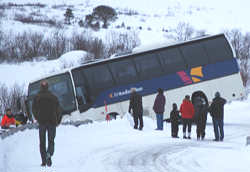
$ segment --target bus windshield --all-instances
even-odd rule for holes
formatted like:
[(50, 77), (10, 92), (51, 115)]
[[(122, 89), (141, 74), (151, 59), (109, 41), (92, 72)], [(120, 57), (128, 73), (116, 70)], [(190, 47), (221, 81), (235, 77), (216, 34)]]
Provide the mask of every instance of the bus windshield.
[[(73, 90), (72, 81), (69, 73), (65, 73), (65, 74), (58, 75), (51, 77), (47, 78), (46, 81), (47, 81), (49, 85), (49, 89), (58, 99), (63, 112), (63, 114), (67, 114), (72, 112), (72, 111), (76, 110), (76, 104), (74, 95)], [(29, 87), (28, 94), (31, 99), (32, 100), (35, 95), (39, 92), (40, 88), (40, 81), (37, 81), (37, 82), (30, 84)], [(32, 102), (29, 102), (29, 108), (31, 111), (31, 108)]]

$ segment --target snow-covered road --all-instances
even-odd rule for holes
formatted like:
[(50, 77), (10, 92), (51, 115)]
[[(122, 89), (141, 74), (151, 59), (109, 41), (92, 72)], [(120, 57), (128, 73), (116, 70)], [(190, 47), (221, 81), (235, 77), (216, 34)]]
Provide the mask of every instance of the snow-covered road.
[[(245, 147), (245, 140), (250, 130), (250, 125), (233, 123), (225, 124), (225, 138), (224, 142), (213, 142), (213, 128), (210, 122), (207, 126), (207, 133), (205, 141), (197, 141), (195, 138), (195, 126), (193, 126), (192, 140), (176, 139), (170, 138), (170, 125), (167, 124), (164, 131), (154, 131), (155, 121), (145, 118), (145, 127), (143, 131), (133, 130), (126, 119), (122, 119), (111, 121), (108, 125), (106, 122), (96, 123), (78, 127), (66, 126), (60, 126), (57, 130), (55, 154), (53, 158), (53, 167), (45, 170), (63, 172), (65, 171), (78, 172), (92, 171), (97, 172), (161, 172), (174, 171), (178, 172), (187, 171), (211, 171), (248, 171), (250, 159), (249, 155), (250, 151), (249, 147)], [(8, 138), (0, 141), (1, 148), (0, 151), (0, 172), (28, 172), (41, 171), (38, 138), (38, 130), (26, 130)], [(180, 132), (179, 136), (183, 136)]]
[[(93, 170), (93, 161), (100, 168), (93, 171), (104, 171), (111, 172), (115, 171), (124, 172), (151, 172), (184, 171), (190, 171), (188, 169), (195, 171), (210, 169), (216, 170), (225, 168), (228, 162), (232, 161), (235, 168), (228, 167), (226, 171), (230, 171), (238, 169), (247, 169), (247, 159), (245, 164), (237, 163), (236, 159), (241, 159), (241, 149), (244, 149), (245, 137), (249, 132), (250, 126), (226, 125), (228, 129), (227, 137), (224, 142), (213, 142), (211, 137), (203, 141), (196, 141), (196, 139), (189, 140), (177, 139), (172, 139), (167, 136), (158, 140), (156, 136), (157, 141), (153, 142), (148, 140), (144, 143), (143, 138), (137, 137), (139, 139), (133, 143), (115, 145), (108, 147), (104, 147), (94, 151), (86, 158), (84, 163), (88, 170)], [(216, 155), (222, 156), (230, 154), (230, 157), (226, 157), (229, 161), (225, 161), (224, 157), (220, 159), (215, 158)], [(216, 167), (210, 165), (214, 160), (217, 164)], [(213, 128), (209, 124), (208, 128), (209, 134), (212, 129)], [(204, 164), (204, 157), (208, 163), (209, 164)], [(243, 155), (243, 161), (245, 163)]]
[[(217, 171), (224, 172), (246, 172), (250, 171), (249, 167), (250, 159), (250, 146), (246, 146), (246, 137), (250, 135), (250, 117), (249, 113), (250, 101), (250, 97), (248, 100), (233, 102), (225, 106), (225, 138), (223, 142), (213, 142), (214, 134), (210, 116), (208, 116), (208, 122), (206, 130), (206, 139), (203, 141), (197, 141), (195, 136), (196, 125), (192, 129), (192, 139), (188, 140), (171, 138), (170, 128), (170, 124), (164, 124), (164, 131), (158, 131), (154, 130), (157, 122), (144, 116), (144, 122), (145, 126), (143, 131), (133, 130), (127, 118), (114, 120), (109, 123), (105, 122), (94, 122), (93, 124), (83, 125), (78, 127), (62, 125), (58, 127), (55, 142), (55, 153), (53, 157), (53, 167), (45, 171), (68, 172), (142, 172), (184, 172), (188, 171), (197, 172), (212, 172)], [(0, 140), (0, 172), (36, 172), (41, 171), (40, 162), (38, 131), (34, 129), (18, 133), (3, 140)], [(182, 137), (181, 126), (179, 128), (179, 136)]]

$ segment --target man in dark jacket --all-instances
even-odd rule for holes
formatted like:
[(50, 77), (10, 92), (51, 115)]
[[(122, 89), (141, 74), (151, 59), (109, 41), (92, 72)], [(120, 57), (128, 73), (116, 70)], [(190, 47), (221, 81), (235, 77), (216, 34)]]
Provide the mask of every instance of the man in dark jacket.
[(139, 129), (140, 130), (144, 129), (143, 128), (143, 113), (142, 100), (142, 96), (137, 93), (136, 94), (136, 90), (137, 89), (133, 88), (131, 90), (130, 102), (129, 107), (129, 113), (131, 113), (131, 109), (133, 111), (134, 125), (134, 129), (137, 129), (138, 127), (138, 118), (140, 122)]
[(156, 114), (157, 123), (157, 127), (156, 130), (163, 130), (163, 114), (165, 110), (165, 96), (163, 95), (163, 91), (160, 87), (158, 90), (158, 93), (154, 102), (154, 104), (153, 109)]
[[(226, 100), (225, 99), (221, 97), (219, 92), (216, 92), (215, 94), (215, 98), (214, 98), (210, 107), (209, 106), (209, 111), (212, 117), (214, 129), (215, 138), (214, 141), (223, 141), (224, 137), (224, 105), (226, 104)], [(219, 133), (220, 130), (220, 135)]]
[[(48, 89), (48, 82), (46, 81), (42, 81), (40, 87), (40, 91), (35, 97), (33, 101), (32, 107), (32, 111), (35, 118), (39, 124), (39, 128), (40, 150), (40, 155), (41, 153), (42, 162), (41, 166), (51, 166), (52, 164), (51, 157), (53, 156), (54, 150), (54, 141), (56, 134), (56, 126), (60, 123), (61, 117), (60, 106), (57, 97), (51, 93)], [(48, 132), (48, 147), (46, 151), (46, 148), (46, 132)]]

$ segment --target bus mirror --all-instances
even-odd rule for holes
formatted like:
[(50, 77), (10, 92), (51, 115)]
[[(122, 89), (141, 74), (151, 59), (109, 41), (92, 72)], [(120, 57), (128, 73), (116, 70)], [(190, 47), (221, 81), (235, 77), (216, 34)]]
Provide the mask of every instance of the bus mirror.
[(83, 104), (83, 100), (82, 96), (76, 96), (77, 102), (78, 100), (78, 105), (83, 105), (84, 103)]

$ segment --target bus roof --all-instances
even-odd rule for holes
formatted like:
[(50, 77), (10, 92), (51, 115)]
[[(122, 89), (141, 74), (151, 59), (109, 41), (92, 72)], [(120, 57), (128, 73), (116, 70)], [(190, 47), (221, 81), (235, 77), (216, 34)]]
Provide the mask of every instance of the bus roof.
[(59, 72), (60, 71), (56, 72), (52, 72), (54, 73), (44, 75), (30, 81), (29, 84), (35, 83), (35, 82), (46, 79), (53, 76), (62, 74), (70, 71), (72, 69), (69, 68), (67, 69), (63, 69)]
[[(173, 47), (182, 45), (187, 44), (201, 40), (208, 39), (210, 39), (218, 37), (224, 37), (228, 40), (224, 34), (225, 33), (220, 33), (220, 34), (197, 37), (187, 41), (182, 41), (173, 43), (169, 43), (163, 44), (159, 46), (158, 44), (158, 46), (154, 44), (153, 46), (147, 47), (147, 49), (139, 49), (135, 51), (132, 51), (132, 53), (124, 55), (121, 55), (114, 58), (100, 59), (96, 59), (98, 60), (89, 63), (81, 64), (80, 66), (74, 67), (71, 69), (75, 69), (80, 67), (89, 66), (96, 64), (102, 63), (110, 61), (115, 61), (121, 58), (125, 58), (134, 55), (149, 52), (160, 49), (168, 47)], [(231, 44), (230, 45), (231, 47)]]
[[(218, 37), (224, 37), (228, 40), (224, 34), (225, 33), (219, 33), (221, 34), (203, 36), (194, 38), (190, 40), (186, 41), (177, 42), (173, 43), (169, 43), (158, 45), (154, 45), (156, 44), (147, 47), (147, 49), (145, 48), (139, 48), (136, 50), (128, 54), (118, 56), (113, 58), (99, 59), (96, 60), (88, 63), (80, 64), (77, 66), (66, 69), (61, 70), (63, 71), (53, 73), (42, 77), (40, 77), (30, 82), (30, 84), (31, 84), (40, 80), (42, 80), (53, 76), (58, 75), (71, 71), (72, 69), (76, 69), (82, 67), (89, 66), (110, 61), (115, 61), (122, 58), (126, 58), (132, 55), (134, 55), (152, 51), (168, 47), (172, 47), (179, 46), (185, 44), (187, 44), (201, 40), (208, 39), (210, 39)], [(233, 54), (235, 54), (234, 52), (233, 50)], [(230, 45), (231, 47), (231, 44)]]

